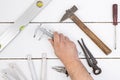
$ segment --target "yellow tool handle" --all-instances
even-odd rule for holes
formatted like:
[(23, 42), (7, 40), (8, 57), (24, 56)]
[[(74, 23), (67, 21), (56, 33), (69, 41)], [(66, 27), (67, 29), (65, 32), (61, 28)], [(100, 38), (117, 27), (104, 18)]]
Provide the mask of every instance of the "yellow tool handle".
[(96, 45), (107, 55), (111, 53), (112, 52), (111, 49), (109, 49), (97, 36), (84, 24), (74, 13), (70, 18), (78, 25), (81, 30), (82, 28), (82, 32), (83, 30), (87, 35), (88, 36), (89, 36)]

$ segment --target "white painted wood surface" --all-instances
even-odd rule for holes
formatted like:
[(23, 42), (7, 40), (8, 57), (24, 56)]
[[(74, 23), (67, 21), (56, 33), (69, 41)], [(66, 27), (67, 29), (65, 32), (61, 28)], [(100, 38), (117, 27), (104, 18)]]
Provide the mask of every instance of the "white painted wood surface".
[[(70, 78), (68, 78), (63, 74), (56, 72), (50, 68), (54, 67), (52, 66), (63, 65), (57, 58), (54, 53), (54, 51), (51, 45), (47, 39), (48, 38), (44, 37), (39, 41), (33, 38), (34, 32), (38, 25), (39, 27), (40, 23), (42, 23), (42, 27), (46, 27), (54, 31), (59, 31), (57, 32), (62, 33), (67, 36), (73, 41), (74, 41), (77, 47), (79, 53), (79, 57), (82, 58), (83, 63), (94, 78), (96, 80), (120, 80), (120, 75), (119, 77), (120, 71), (119, 72), (120, 63), (120, 36), (119, 38), (120, 30), (120, 23), (118, 24), (117, 29), (117, 50), (114, 50), (114, 27), (111, 22), (112, 22), (112, 4), (117, 3), (119, 3), (118, 4), (120, 8), (120, 0), (52, 0), (52, 2), (34, 19), (17, 38), (13, 41), (1, 52), (0, 53), (0, 70), (1, 70), (6, 67), (10, 62), (14, 62), (18, 64), (24, 72), (29, 80), (31, 80), (31, 76), (29, 70), (27, 62), (25, 59), (27, 54), (31, 54), (35, 60), (34, 60), (38, 76), (40, 77), (41, 57), (41, 53), (47, 53), (48, 62), (47, 69), (47, 80), (57, 80), (55, 79), (62, 80), (70, 80)], [(31, 5), (34, 0), (0, 0), (0, 35), (11, 25), (12, 25), (19, 16)], [(112, 49), (112, 53), (110, 55), (106, 56), (81, 30), (69, 19), (64, 22), (71, 22), (69, 23), (59, 23), (59, 21), (67, 9), (71, 8), (74, 5), (78, 5), (76, 6), (80, 9), (75, 13), (99, 38)], [(87, 63), (86, 62), (83, 58), (84, 58), (84, 55), (80, 47), (77, 42), (78, 39), (79, 40), (83, 37), (86, 44), (93, 54), (98, 60), (98, 64), (102, 69), (103, 71), (101, 75), (96, 76), (92, 73), (92, 69), (88, 67)], [(120, 16), (118, 19), (119, 23), (120, 21)], [(4, 80), (1, 77), (0, 80)], [(119, 13), (120, 15), (120, 11), (119, 9)]]
[[(116, 60), (111, 59), (107, 60), (108, 59), (97, 59), (97, 60), (99, 64), (98, 64), (102, 69), (102, 74), (98, 75), (97, 76), (92, 73), (92, 69), (88, 67), (87, 62), (86, 64), (86, 60), (82, 59), (82, 61), (85, 66), (86, 68), (87, 66), (87, 69), (91, 74), (94, 79), (95, 80), (119, 80), (120, 78), (119, 73), (120, 75), (119, 69), (120, 65), (117, 64), (120, 62), (120, 60), (118, 59), (114, 59)], [(63, 66), (63, 64), (57, 59), (51, 59), (47, 60), (47, 73), (46, 77), (47, 75), (47, 80), (57, 80), (55, 79), (62, 80), (70, 80), (69, 76), (68, 79), (65, 74), (56, 72), (56, 71), (52, 69), (52, 67), (57, 66)], [(0, 67), (0, 72), (3, 68), (4, 69), (8, 67), (8, 64), (12, 63), (16, 63), (19, 67), (20, 65), (20, 68), (23, 72), (27, 78), (28, 80), (32, 80), (29, 68), (27, 64), (27, 61), (25, 60), (0, 60), (0, 64), (2, 64)], [(37, 72), (38, 78), (40, 80), (41, 63), (41, 58), (40, 60), (34, 60), (34, 65), (36, 66), (35, 68)], [(3, 80), (2, 77), (3, 76), (0, 76), (0, 80)]]
[[(76, 13), (83, 21), (88, 22), (107, 22), (112, 21), (112, 4), (117, 3), (119, 4), (120, 2), (119, 0), (98, 0), (100, 1), (96, 0), (52, 0), (52, 1), (48, 7), (33, 20), (33, 22), (58, 22), (61, 18), (61, 16), (65, 13), (65, 9), (66, 10), (73, 6), (74, 5), (75, 5), (80, 8), (79, 9)], [(34, 0), (0, 0), (0, 11), (1, 9), (0, 17), (0, 21), (3, 22), (14, 22), (27, 8), (31, 5)], [(68, 21), (70, 21), (69, 19)], [(120, 10), (119, 11), (120, 13)], [(120, 19), (119, 20), (120, 22)]]

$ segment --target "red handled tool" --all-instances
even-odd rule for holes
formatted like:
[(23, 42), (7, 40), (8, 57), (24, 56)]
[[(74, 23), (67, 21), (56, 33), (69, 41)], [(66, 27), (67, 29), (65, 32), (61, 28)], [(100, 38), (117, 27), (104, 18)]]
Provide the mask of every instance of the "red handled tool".
[(115, 27), (115, 32), (114, 30), (115, 33), (114, 38), (115, 36), (115, 40), (114, 43), (115, 41), (114, 46), (115, 50), (117, 47), (117, 35), (116, 26), (118, 23), (118, 5), (117, 4), (113, 4), (113, 8), (112, 6), (113, 10), (113, 24)]

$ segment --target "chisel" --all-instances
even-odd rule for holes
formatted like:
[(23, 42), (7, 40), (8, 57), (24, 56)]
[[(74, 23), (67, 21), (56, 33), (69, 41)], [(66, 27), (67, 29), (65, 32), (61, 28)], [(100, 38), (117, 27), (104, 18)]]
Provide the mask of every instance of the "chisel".
[(115, 33), (114, 38), (114, 48), (117, 49), (117, 34), (116, 27), (118, 24), (118, 19), (117, 21), (118, 17), (118, 5), (117, 4), (113, 4), (113, 8), (112, 6), (113, 12), (113, 25), (115, 26), (114, 31), (114, 35)]

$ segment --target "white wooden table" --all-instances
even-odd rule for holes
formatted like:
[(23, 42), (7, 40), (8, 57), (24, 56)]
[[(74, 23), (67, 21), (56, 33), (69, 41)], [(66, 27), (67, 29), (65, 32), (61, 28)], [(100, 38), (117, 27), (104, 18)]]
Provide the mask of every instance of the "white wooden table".
[[(63, 34), (67, 36), (73, 41), (74, 41), (80, 54), (79, 55), (79, 56), (83, 63), (91, 74), (95, 80), (120, 80), (120, 70), (119, 72), (120, 64), (120, 36), (119, 38), (120, 30), (120, 15), (118, 18), (119, 23), (117, 27), (117, 50), (114, 50), (114, 27), (112, 24), (112, 4), (116, 3), (120, 6), (120, 0), (52, 0), (52, 1), (35, 19), (27, 26), (23, 32), (21, 32), (19, 36), (3, 50), (0, 54), (0, 70), (4, 69), (10, 63), (17, 63), (27, 76), (28, 80), (32, 80), (26, 59), (26, 55), (29, 54), (33, 55), (36, 70), (39, 77), (40, 78), (41, 57), (42, 52), (43, 53), (47, 53), (47, 80), (57, 80), (55, 79), (62, 80), (70, 80), (70, 78), (68, 78), (63, 74), (57, 72), (52, 69), (53, 66), (63, 66), (63, 65), (55, 55), (52, 47), (48, 40), (45, 38), (41, 38), (43, 39), (39, 41), (33, 38), (34, 32), (38, 25), (39, 26), (41, 22), (43, 27), (48, 27), (48, 28)], [(16, 19), (32, 4), (34, 0), (0, 0), (0, 34), (2, 34), (5, 30), (7, 28), (14, 23)], [(63, 23), (59, 23), (59, 21), (67, 9), (71, 8), (75, 4), (79, 9), (75, 14), (100, 38), (100, 39), (112, 49), (112, 53), (110, 55), (106, 56), (89, 38), (84, 34), (82, 30), (81, 30), (69, 19), (67, 20)], [(88, 47), (91, 51), (97, 60), (98, 64), (101, 68), (103, 72), (99, 75), (95, 76), (92, 72), (92, 70), (88, 65), (84, 57), (84, 54), (81, 49), (76, 40), (80, 40), (80, 38), (84, 38), (84, 40)], [(120, 8), (119, 10), (119, 16), (120, 14)], [(4, 80), (1, 77), (0, 80)]]

